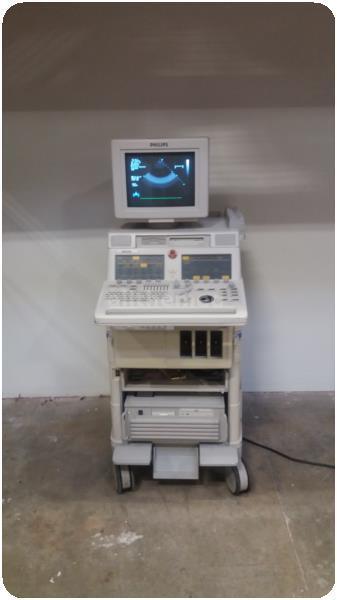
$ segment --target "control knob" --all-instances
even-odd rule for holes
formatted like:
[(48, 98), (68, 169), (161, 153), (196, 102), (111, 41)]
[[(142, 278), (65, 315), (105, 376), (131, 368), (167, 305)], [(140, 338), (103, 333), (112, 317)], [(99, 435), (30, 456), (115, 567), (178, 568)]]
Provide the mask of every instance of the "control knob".
[(211, 295), (203, 295), (199, 297), (199, 300), (204, 303), (210, 303), (214, 301), (214, 297)]

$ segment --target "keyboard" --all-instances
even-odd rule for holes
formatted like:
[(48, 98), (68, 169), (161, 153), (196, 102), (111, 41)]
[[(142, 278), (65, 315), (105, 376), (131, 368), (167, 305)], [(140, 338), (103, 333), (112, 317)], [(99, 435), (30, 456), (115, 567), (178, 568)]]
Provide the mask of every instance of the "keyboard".
[(206, 281), (182, 280), (110, 280), (104, 282), (95, 311), (95, 322), (112, 326), (131, 327), (195, 325), (204, 326), (240, 326), (245, 324), (247, 319), (247, 311), (243, 281), (210, 280)]
[(240, 284), (232, 281), (214, 280), (202, 281), (180, 280), (171, 281), (163, 280), (128, 280), (106, 281), (101, 294), (105, 307), (105, 315), (123, 312), (174, 312), (189, 311), (198, 312), (202, 311), (213, 312), (235, 313), (240, 302)]

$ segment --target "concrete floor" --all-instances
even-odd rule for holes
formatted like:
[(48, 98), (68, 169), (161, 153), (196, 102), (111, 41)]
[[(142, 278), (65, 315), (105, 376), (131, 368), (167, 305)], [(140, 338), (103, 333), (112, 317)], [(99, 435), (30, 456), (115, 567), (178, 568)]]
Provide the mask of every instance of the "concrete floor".
[[(322, 597), (331, 589), (333, 582), (333, 494), (334, 473), (330, 470), (293, 463), (245, 443), (244, 454), (250, 475), (251, 490), (238, 498), (231, 495), (219, 476), (205, 472), (200, 482), (154, 482), (147, 470), (138, 472), (138, 490), (119, 497), (114, 491), (111, 474), (109, 438), (110, 419), (107, 397), (78, 399), (21, 399), (4, 401), (3, 573), (5, 586), (12, 595), (21, 597)], [(331, 394), (247, 394), (244, 403), (245, 435), (298, 456), (315, 460), (333, 462), (333, 399)]]

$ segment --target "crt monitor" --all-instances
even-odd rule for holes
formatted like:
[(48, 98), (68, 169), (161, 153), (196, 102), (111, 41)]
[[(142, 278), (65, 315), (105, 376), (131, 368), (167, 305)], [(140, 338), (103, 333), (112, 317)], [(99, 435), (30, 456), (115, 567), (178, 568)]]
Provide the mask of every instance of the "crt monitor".
[(208, 216), (208, 138), (187, 138), (189, 139), (135, 140), (112, 140), (112, 162), (115, 215), (119, 218), (144, 221), (189, 220)]

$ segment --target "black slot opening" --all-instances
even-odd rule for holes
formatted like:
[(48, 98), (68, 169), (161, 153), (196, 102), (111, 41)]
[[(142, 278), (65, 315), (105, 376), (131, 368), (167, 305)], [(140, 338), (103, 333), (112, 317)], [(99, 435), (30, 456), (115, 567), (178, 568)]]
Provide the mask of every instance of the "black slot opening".
[(211, 331), (210, 348), (210, 353), (212, 357), (222, 357), (223, 353), (222, 342), (222, 331)]
[(207, 356), (207, 331), (196, 331), (195, 334), (195, 355), (198, 356)]
[(183, 356), (187, 356), (191, 357), (192, 355), (192, 332), (187, 330), (183, 330), (181, 331), (180, 332), (180, 355)]

